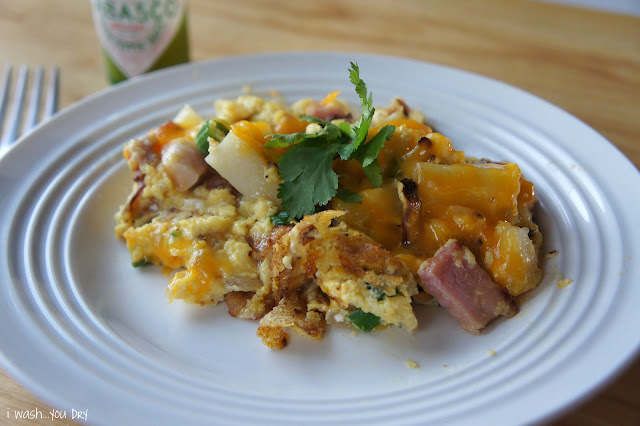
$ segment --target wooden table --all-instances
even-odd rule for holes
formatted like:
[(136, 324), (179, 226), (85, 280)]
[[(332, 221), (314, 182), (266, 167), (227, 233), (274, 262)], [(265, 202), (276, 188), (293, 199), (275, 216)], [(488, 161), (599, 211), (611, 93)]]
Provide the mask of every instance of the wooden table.
[[(640, 166), (640, 19), (522, 0), (447, 1), (327, 0), (320, 1), (252, 0), (216, 1), (190, 0), (190, 27), (193, 61), (230, 55), (263, 52), (313, 50), (366, 52), (403, 56), (445, 64), (490, 76), (527, 90), (556, 104), (589, 124), (622, 150), (636, 166)], [(0, 63), (60, 65), (62, 74), (61, 106), (67, 106), (107, 86), (103, 77), (101, 59), (88, 1), (0, 0)], [(559, 418), (553, 423), (563, 425), (640, 424), (640, 361), (635, 361), (626, 371), (587, 402)], [(0, 372), (0, 423), (4, 421), (4, 411), (39, 409), (47, 413), (49, 408), (10, 378)]]

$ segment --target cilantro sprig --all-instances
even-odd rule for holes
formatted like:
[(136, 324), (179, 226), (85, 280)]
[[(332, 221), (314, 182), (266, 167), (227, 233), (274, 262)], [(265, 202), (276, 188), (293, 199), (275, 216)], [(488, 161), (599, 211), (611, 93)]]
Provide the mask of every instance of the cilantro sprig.
[(352, 125), (348, 122), (343, 122), (337, 125), (312, 116), (304, 116), (300, 119), (321, 125), (321, 130), (315, 134), (297, 133), (284, 135), (276, 133), (265, 146), (269, 148), (288, 148), (280, 158), (278, 166), (282, 181), (278, 190), (278, 196), (282, 201), (282, 209), (292, 218), (300, 218), (307, 214), (313, 214), (318, 206), (325, 206), (332, 198), (337, 197), (348, 202), (360, 202), (361, 198), (358, 194), (339, 187), (338, 176), (333, 169), (333, 162), (337, 159), (345, 160), (354, 159), (360, 163), (364, 172), (374, 187), (379, 187), (382, 183), (381, 169), (377, 160), (379, 154), (386, 141), (390, 139), (396, 129), (393, 125), (384, 125), (370, 140), (366, 141), (375, 110), (373, 106), (372, 95), (367, 89), (365, 82), (361, 79), (358, 64), (351, 62), (350, 79), (361, 102), (362, 116)]

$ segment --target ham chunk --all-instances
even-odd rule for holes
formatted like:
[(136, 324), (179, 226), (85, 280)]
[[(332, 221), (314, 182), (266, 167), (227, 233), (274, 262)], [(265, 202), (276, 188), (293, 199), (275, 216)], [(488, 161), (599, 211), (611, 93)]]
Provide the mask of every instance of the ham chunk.
[(186, 191), (196, 184), (200, 178), (209, 168), (202, 155), (196, 147), (194, 143), (186, 139), (176, 139), (163, 146), (161, 161), (165, 171), (177, 190), (182, 192)]
[(337, 119), (350, 118), (351, 114), (345, 106), (341, 105), (329, 104), (331, 105), (325, 105), (321, 103), (315, 103), (315, 102), (308, 105), (305, 110), (306, 115), (314, 116), (321, 119), (325, 121), (331, 121)]
[(423, 288), (428, 292), (457, 319), (463, 329), (471, 333), (476, 334), (490, 322), (499, 316), (512, 317), (518, 313), (518, 308), (505, 289), (494, 282), (489, 274), (477, 264), (474, 256), (469, 249), (456, 240), (451, 239), (439, 249), (433, 257), (423, 262), (420, 267), (418, 272)]

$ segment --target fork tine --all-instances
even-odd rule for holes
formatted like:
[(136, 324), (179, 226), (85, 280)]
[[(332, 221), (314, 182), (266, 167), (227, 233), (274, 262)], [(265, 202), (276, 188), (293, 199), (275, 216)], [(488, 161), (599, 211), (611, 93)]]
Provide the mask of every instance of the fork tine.
[[(2, 126), (2, 137), (0, 141), (0, 156), (17, 139), (21, 132), (26, 133), (40, 121), (48, 119), (57, 111), (59, 94), (59, 66), (53, 66), (46, 90), (46, 97), (42, 117), (40, 113), (45, 83), (45, 76), (46, 72), (43, 66), (39, 66), (35, 71), (34, 79), (29, 88), (29, 68), (26, 64), (19, 67), (15, 87), (11, 95), (11, 90), (13, 69), (12, 65), (6, 65), (0, 95), (0, 126)], [(25, 99), (30, 89), (30, 94), (26, 119), (22, 119), (25, 103)], [(21, 122), (23, 125), (21, 130)]]
[(30, 100), (28, 104), (27, 117), (23, 128), (23, 132), (26, 132), (35, 126), (38, 122), (42, 93), (42, 88), (44, 76), (44, 68), (40, 65), (36, 70), (33, 83), (32, 83)]
[(8, 102), (10, 94), (10, 87), (12, 72), (12, 65), (6, 65), (5, 68), (3, 81), (2, 88), (0, 94), (0, 128), (2, 128), (5, 120), (6, 109)]
[(59, 67), (54, 65), (52, 71), (48, 88), (46, 102), (45, 106), (43, 119), (47, 119), (57, 112), (58, 107), (59, 95)]
[(20, 126), (25, 94), (28, 75), (28, 66), (23, 65), (19, 68), (16, 86), (14, 93), (15, 102), (13, 102), (13, 108), (7, 124), (8, 125), (7, 129), (4, 133), (4, 138), (1, 143), (6, 146), (7, 146), (16, 140)]

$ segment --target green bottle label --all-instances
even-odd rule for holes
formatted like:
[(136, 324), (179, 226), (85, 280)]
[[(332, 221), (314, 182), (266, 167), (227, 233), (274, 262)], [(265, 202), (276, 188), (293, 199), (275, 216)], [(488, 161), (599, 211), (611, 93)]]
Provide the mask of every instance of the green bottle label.
[(186, 5), (186, 0), (92, 0), (94, 21), (97, 35), (103, 50), (108, 77), (112, 83), (156, 69), (189, 61), (189, 53)]

